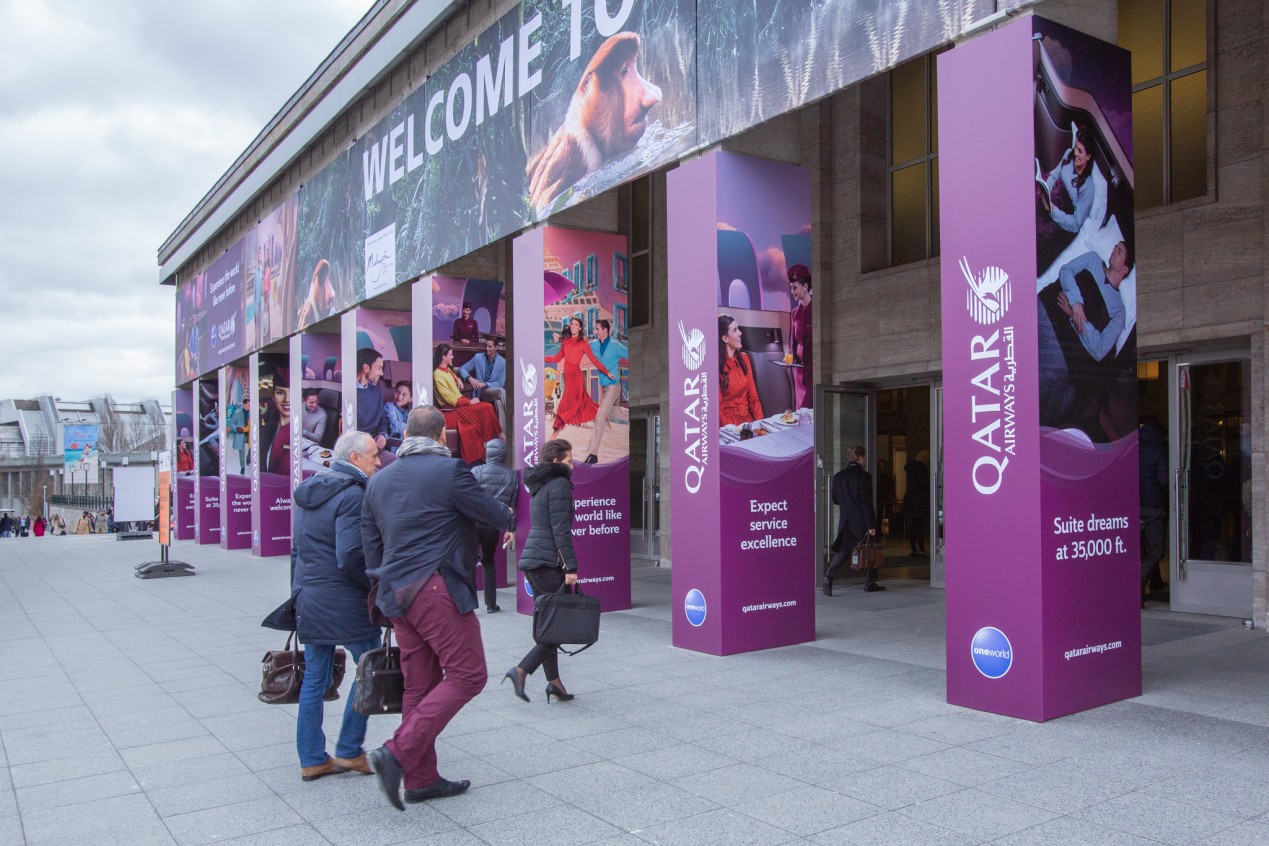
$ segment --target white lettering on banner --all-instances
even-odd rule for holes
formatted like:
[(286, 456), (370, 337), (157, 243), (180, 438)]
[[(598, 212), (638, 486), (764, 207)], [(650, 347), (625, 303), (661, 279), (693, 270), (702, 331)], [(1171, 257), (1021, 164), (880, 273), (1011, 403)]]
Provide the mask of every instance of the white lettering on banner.
[[(458, 71), (447, 90), (438, 90), (431, 95), (423, 112), (422, 129), (426, 154), (432, 157), (440, 153), (446, 141), (459, 142), (470, 127), (473, 115), (477, 126), (535, 89), (542, 82), (543, 15), (539, 12), (522, 24), (517, 33), (498, 44), (496, 68), (492, 51), (479, 57), (474, 64), (474, 70)], [(411, 114), (365, 147), (362, 153), (364, 195), (367, 202), (391, 184), (423, 166), (426, 157), (417, 154), (415, 116)], [(605, 38), (615, 34), (626, 24), (633, 9), (633, 0), (620, 0), (616, 13), (610, 13), (611, 0), (593, 0), (593, 17), (583, 14), (584, 0), (559, 0), (570, 12), (569, 41), (569, 62), (576, 62), (581, 56), (582, 24), (584, 19), (593, 19), (597, 34)], [(444, 133), (433, 133), (435, 114), (443, 111)]]
[[(969, 362), (983, 362), (969, 381), (971, 438), (980, 447), (971, 472), (974, 487), (980, 494), (991, 495), (999, 490), (1011, 456), (1016, 456), (1016, 382), (1017, 368), (1014, 356), (1014, 327), (1010, 325), (994, 330), (988, 335), (974, 335), (969, 344)], [(1009, 306), (1008, 288), (986, 309), (982, 308), (982, 294), (976, 289), (967, 265), (962, 258), (962, 268), (976, 298), (971, 300), (971, 312), (978, 322), (995, 322), (1003, 317)], [(997, 268), (988, 268), (998, 272), (1007, 284), (1008, 278)]]
[(684, 482), (687, 492), (695, 494), (700, 490), (704, 469), (709, 461), (709, 412), (708, 373), (703, 371), (683, 380), (682, 398), (686, 403), (684, 410), (684, 453), (690, 462), (684, 472)]

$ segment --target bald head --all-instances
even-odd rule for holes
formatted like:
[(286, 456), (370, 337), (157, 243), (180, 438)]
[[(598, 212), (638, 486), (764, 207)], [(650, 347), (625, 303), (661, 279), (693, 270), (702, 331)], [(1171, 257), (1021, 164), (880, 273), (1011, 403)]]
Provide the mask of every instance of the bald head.
[(415, 407), (408, 416), (404, 433), (408, 437), (426, 437), (439, 442), (442, 438), (445, 427), (444, 417), (438, 408), (430, 405)]

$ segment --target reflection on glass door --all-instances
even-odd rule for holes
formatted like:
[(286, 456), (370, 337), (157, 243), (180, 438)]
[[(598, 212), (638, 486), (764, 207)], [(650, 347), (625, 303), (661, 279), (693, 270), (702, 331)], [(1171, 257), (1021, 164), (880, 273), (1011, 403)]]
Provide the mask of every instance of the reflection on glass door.
[(1176, 365), (1177, 417), (1178, 423), (1174, 449), (1176, 471), (1175, 480), (1176, 565), (1172, 574), (1172, 608), (1177, 610), (1233, 616), (1250, 616), (1252, 595), (1251, 546), (1252, 519), (1250, 371), (1249, 360), (1204, 360), (1194, 357)]
[(868, 450), (869, 442), (869, 392), (817, 386), (817, 393), (814, 418), (816, 451), (816, 530), (818, 557), (816, 585), (822, 577), (827, 565), (829, 547), (835, 535), (837, 520), (836, 510), (831, 501), (831, 481), (834, 474), (846, 466), (846, 450), (858, 444)]
[(934, 550), (931, 528), (932, 496), (932, 442), (931, 385), (916, 385), (875, 391), (875, 454), (871, 458), (876, 489), (876, 502), (880, 533), (885, 551), (886, 573), (889, 578), (929, 580), (931, 576), (931, 554)]
[(659, 437), (659, 415), (654, 412), (632, 409), (630, 417), (630, 532), (632, 557), (657, 560), (659, 556), (659, 521), (660, 517), (658, 471)]

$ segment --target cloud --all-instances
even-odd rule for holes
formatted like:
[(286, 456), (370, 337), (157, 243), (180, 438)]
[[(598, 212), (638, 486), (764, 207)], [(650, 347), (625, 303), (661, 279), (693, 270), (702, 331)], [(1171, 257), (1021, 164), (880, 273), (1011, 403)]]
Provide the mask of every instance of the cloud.
[(174, 290), (158, 284), (156, 249), (367, 9), (367, 0), (274, 0), (268, 3), (227, 0), (198, 4), (137, 0), (0, 0), (0, 229), (0, 361), (0, 399), (50, 393), (71, 400), (109, 393), (122, 401), (169, 397), (174, 379)]

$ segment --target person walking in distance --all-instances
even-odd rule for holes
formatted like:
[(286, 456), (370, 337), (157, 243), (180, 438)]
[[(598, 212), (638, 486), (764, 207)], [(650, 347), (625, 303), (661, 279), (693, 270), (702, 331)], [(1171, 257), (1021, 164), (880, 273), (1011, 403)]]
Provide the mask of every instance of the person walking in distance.
[(333, 448), (333, 463), (299, 485), (294, 493), (294, 536), (291, 555), (292, 589), (298, 593), (296, 600), (297, 637), (305, 646), (305, 672), (299, 699), (297, 746), (303, 781), (311, 781), (333, 773), (354, 771), (369, 775), (371, 771), (363, 746), (368, 718), (352, 709), (353, 693), (349, 693), (334, 757), (327, 756), (323, 720), (323, 697), (331, 681), (335, 646), (344, 645), (355, 663), (365, 651), (380, 646), (379, 629), (370, 620), (366, 610), (370, 584), (366, 571), (361, 532), (361, 515), (366, 483), (379, 469), (378, 449), (369, 434), (351, 430), (340, 437)]
[(474, 613), (478, 604), (474, 578), (478, 525), (508, 531), (513, 527), (511, 511), (483, 490), (469, 469), (443, 445), (445, 422), (440, 410), (428, 405), (411, 410), (397, 460), (369, 480), (361, 515), (368, 576), (377, 581), (376, 605), (391, 619), (400, 649), (405, 688), (401, 723), (390, 740), (369, 754), (381, 791), (395, 808), (404, 811), (401, 787), (404, 781), (404, 802), (419, 802), (458, 795), (471, 785), (467, 780), (450, 781), (439, 774), (435, 744), (438, 736), (464, 705), (481, 692), (488, 677), (479, 623)]
[[(507, 447), (504, 439), (496, 438), (485, 443), (485, 462), (472, 468), (472, 473), (485, 491), (509, 508), (514, 508), (516, 493), (516, 474), (506, 466)], [(481, 527), (477, 531), (480, 544), (484, 598), (487, 613), (496, 613), (502, 609), (497, 605), (496, 588), (495, 557), (501, 534), (495, 528)]]
[[(578, 563), (572, 540), (572, 525), (574, 513), (573, 484), (571, 480), (573, 457), (571, 444), (563, 439), (554, 439), (542, 448), (539, 463), (524, 472), (524, 482), (532, 497), (530, 506), (531, 528), (517, 567), (524, 571), (535, 596), (556, 592), (564, 585), (576, 585)], [(565, 688), (559, 677), (557, 644), (536, 644), (517, 665), (508, 670), (503, 680), (511, 679), (516, 697), (529, 702), (523, 687), (528, 677), (541, 665), (547, 680), (546, 693), (548, 703), (553, 696), (563, 702), (575, 698)]]
[[(824, 594), (831, 597), (834, 578), (842, 564), (850, 561), (854, 548), (866, 536), (876, 536), (876, 522), (871, 476), (863, 467), (865, 452), (862, 446), (853, 446), (847, 450), (848, 462), (845, 468), (834, 475), (831, 487), (831, 501), (839, 507), (839, 518), (837, 534), (831, 548), (833, 554), (830, 565), (824, 576), (822, 588)], [(885, 589), (877, 583), (878, 568), (868, 568), (866, 572), (865, 590), (872, 592)]]

